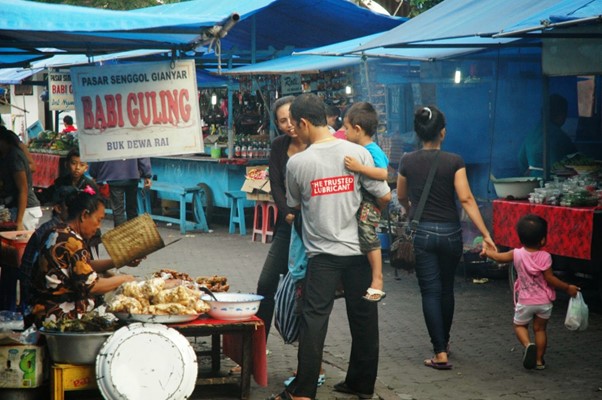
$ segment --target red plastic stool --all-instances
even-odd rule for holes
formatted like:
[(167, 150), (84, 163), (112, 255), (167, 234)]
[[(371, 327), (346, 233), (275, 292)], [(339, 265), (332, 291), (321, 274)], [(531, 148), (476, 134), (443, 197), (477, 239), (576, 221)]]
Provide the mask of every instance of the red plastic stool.
[(273, 239), (274, 227), (278, 212), (276, 204), (270, 201), (256, 201), (254, 213), (254, 220), (251, 241), (255, 241), (259, 235), (262, 243), (268, 243)]

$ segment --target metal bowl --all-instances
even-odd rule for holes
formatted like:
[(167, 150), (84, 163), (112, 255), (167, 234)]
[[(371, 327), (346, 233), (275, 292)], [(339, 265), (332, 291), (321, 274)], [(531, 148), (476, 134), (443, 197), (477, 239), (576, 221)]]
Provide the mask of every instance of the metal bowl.
[(216, 319), (235, 321), (247, 320), (256, 314), (258, 310), (260, 302), (263, 298), (262, 296), (254, 294), (217, 292), (219, 293), (213, 293), (217, 299), (217, 301), (213, 299), (208, 295), (202, 295), (202, 300), (209, 304), (211, 308), (208, 313), (212, 317)]
[(499, 198), (522, 199), (528, 198), (530, 193), (534, 191), (535, 188), (541, 187), (541, 181), (539, 178), (531, 177), (510, 177), (512, 178), (492, 179), (492, 180), (496, 193)]
[(97, 355), (102, 345), (114, 332), (91, 332), (87, 333), (71, 332), (55, 332), (42, 330), (42, 334), (46, 337), (50, 357), (52, 361), (56, 363), (79, 364), (95, 364)]

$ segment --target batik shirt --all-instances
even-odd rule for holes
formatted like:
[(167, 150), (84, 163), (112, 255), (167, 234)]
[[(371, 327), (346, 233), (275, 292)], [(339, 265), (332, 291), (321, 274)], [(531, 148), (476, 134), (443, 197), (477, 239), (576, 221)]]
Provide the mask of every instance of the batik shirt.
[(95, 301), (90, 292), (99, 278), (90, 264), (91, 255), (82, 237), (65, 224), (60, 224), (57, 228), (47, 233), (42, 239), (42, 243), (33, 279), (36, 295), (33, 311), (37, 321), (54, 320), (62, 317), (73, 318), (80, 318), (82, 314), (91, 311), (95, 306)]

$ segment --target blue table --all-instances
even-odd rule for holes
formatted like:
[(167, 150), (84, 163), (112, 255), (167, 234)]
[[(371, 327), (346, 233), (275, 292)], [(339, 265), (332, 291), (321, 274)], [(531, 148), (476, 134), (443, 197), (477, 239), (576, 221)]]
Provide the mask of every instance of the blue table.
[[(254, 165), (266, 165), (269, 161), (265, 159), (238, 159), (232, 160), (190, 155), (178, 156), (151, 157), (152, 173), (157, 176), (157, 181), (168, 182), (184, 186), (205, 185), (208, 190), (206, 196), (207, 203), (206, 211), (208, 219), (212, 207), (230, 208), (229, 201), (225, 193), (240, 190), (245, 179), (246, 167)], [(254, 201), (243, 200), (245, 208), (254, 207)], [(163, 197), (168, 200), (180, 200), (175, 196), (168, 196)]]

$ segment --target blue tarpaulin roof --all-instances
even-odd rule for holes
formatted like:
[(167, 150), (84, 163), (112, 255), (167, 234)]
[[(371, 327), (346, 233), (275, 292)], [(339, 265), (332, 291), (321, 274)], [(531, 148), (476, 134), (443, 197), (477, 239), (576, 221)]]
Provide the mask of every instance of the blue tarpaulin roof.
[(49, 4), (18, 0), (0, 0), (2, 15), (0, 22), (0, 47), (13, 47), (25, 49), (49, 47), (87, 54), (97, 54), (129, 49), (187, 49), (209, 44), (213, 27), (224, 24), (234, 12), (241, 18), (220, 41), (222, 51), (241, 52), (255, 50), (280, 49), (287, 47), (301, 49), (319, 46), (390, 29), (402, 23), (405, 19), (381, 15), (360, 7), (346, 0), (255, 0), (251, 1), (229, 0), (195, 0), (130, 11), (115, 11), (65, 5)]
[[(232, 12), (240, 13), (240, 20), (221, 41), (222, 49), (249, 50), (252, 45), (251, 38), (255, 37), (255, 48), (260, 49), (274, 48), (279, 49), (289, 46), (299, 49), (311, 48), (363, 36), (393, 28), (406, 20), (405, 18), (393, 17), (375, 13), (367, 9), (359, 7), (348, 0), (285, 0), (269, 1), (263, 0), (242, 2), (238, 0), (196, 0), (137, 10), (137, 12), (150, 11), (155, 15), (167, 17), (182, 15), (201, 17), (208, 15), (227, 15)], [(242, 9), (244, 4), (249, 10)]]
[[(456, 47), (466, 44), (472, 47), (506, 44), (519, 39), (493, 38), (497, 34), (522, 29), (527, 27), (540, 26), (542, 21), (562, 17), (578, 18), (602, 14), (602, 0), (541, 0), (529, 2), (522, 0), (447, 0), (417, 16), (400, 26), (384, 33), (375, 39), (355, 49), (357, 52), (380, 47), (421, 47), (425, 48)], [(384, 54), (388, 53), (388, 49), (380, 52)]]
[(282, 57), (250, 65), (237, 68), (224, 72), (224, 74), (238, 75), (257, 74), (272, 74), (306, 72), (316, 72), (320, 71), (346, 67), (359, 64), (361, 60), (360, 56), (352, 55), (344, 57), (339, 55), (348, 51), (376, 37), (379, 34), (374, 34), (316, 48), (305, 52), (294, 53), (290, 56)]

